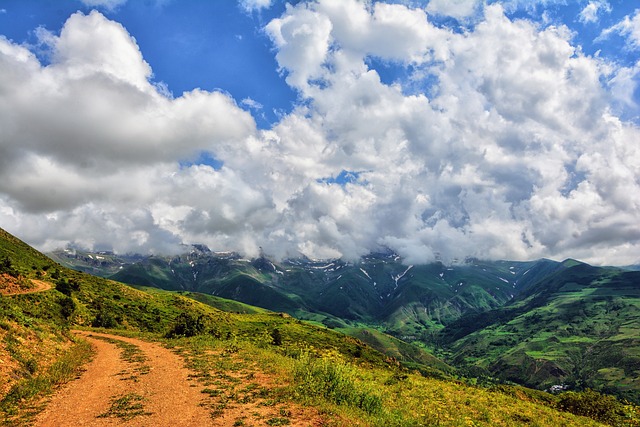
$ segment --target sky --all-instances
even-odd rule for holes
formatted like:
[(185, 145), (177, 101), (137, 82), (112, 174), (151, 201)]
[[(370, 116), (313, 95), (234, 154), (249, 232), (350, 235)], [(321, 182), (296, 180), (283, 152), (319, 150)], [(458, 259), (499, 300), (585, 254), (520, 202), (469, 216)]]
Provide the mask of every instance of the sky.
[(45, 252), (70, 245), (93, 250), (162, 254), (180, 252), (182, 243), (204, 243), (214, 250), (234, 250), (246, 256), (337, 258), (352, 259), (387, 248), (401, 255), (406, 263), (457, 262), (468, 258), (522, 260), (575, 258), (598, 265), (640, 264), (640, 0), (417, 0), (391, 1), (326, 0), (281, 2), (277, 0), (200, 1), (196, 0), (0, 0), (0, 226)]

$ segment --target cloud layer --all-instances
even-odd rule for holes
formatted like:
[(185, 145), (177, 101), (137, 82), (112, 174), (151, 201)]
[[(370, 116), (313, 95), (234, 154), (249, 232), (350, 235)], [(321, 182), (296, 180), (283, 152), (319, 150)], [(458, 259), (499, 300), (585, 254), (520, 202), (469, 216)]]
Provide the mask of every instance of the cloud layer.
[[(565, 27), (542, 27), (525, 20), (510, 20), (499, 5), (484, 6), (477, 25), (462, 34), (431, 23), (429, 12), (466, 16), (479, 6), (474, 2), (455, 2), (456, 8), (446, 11), (435, 1), (425, 10), (398, 4), (367, 4), (352, 0), (324, 0), (292, 6), (264, 28), (274, 44), (276, 60), (288, 83), (300, 93), (299, 105), (268, 130), (258, 130), (251, 115), (225, 93), (196, 90), (171, 98), (161, 84), (153, 84), (153, 73), (127, 29), (96, 12), (72, 15), (59, 35), (42, 34), (51, 51), (51, 64), (44, 66), (28, 49), (0, 38), (0, 225), (41, 248), (50, 249), (70, 242), (120, 251), (167, 252), (180, 242), (203, 242), (215, 249), (233, 249), (254, 257), (262, 249), (272, 256), (357, 257), (382, 247), (392, 248), (412, 264), (440, 259), (448, 262), (467, 257), (518, 259), (573, 257), (596, 263), (626, 264), (640, 261), (640, 129), (616, 113), (615, 82), (631, 72), (582, 53)], [(386, 84), (372, 65), (372, 60), (406, 69), (409, 78)], [(221, 168), (196, 162), (205, 153), (221, 162)], [(358, 173), (344, 183), (336, 178), (345, 170)], [(628, 27), (615, 29), (633, 39), (632, 18)]]

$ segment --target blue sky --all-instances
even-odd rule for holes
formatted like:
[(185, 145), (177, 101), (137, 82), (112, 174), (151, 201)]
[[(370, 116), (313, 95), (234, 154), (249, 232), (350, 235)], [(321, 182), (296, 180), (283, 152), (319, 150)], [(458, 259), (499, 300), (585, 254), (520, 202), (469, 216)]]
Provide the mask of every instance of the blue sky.
[[(154, 80), (165, 82), (171, 91), (177, 95), (198, 87), (207, 90), (222, 90), (228, 92), (239, 102), (250, 97), (268, 108), (263, 108), (258, 116), (259, 124), (266, 127), (277, 119), (279, 111), (290, 111), (296, 99), (296, 93), (288, 87), (278, 72), (269, 38), (260, 30), (261, 23), (270, 16), (274, 16), (276, 8), (258, 13), (249, 12), (233, 1), (211, 1), (190, 0), (177, 2), (153, 2), (131, 1), (114, 8), (97, 7), (104, 15), (121, 23), (136, 40), (146, 60), (153, 68)], [(2, 8), (6, 11), (0, 15), (0, 27), (3, 35), (19, 43), (39, 44), (34, 29), (42, 27), (57, 33), (70, 15), (77, 11), (88, 12), (94, 8), (77, 1), (53, 2), (38, 1), (34, 2), (4, 1)]]
[[(35, 28), (41, 27), (57, 33), (70, 15), (77, 11), (87, 12), (96, 8), (109, 18), (121, 23), (135, 39), (154, 73), (154, 80), (166, 83), (170, 91), (177, 95), (195, 88), (227, 91), (239, 102), (251, 98), (263, 107), (255, 115), (259, 126), (267, 128), (277, 121), (281, 114), (290, 112), (297, 101), (297, 92), (287, 85), (278, 69), (271, 41), (263, 29), (264, 25), (284, 12), (286, 3), (275, 1), (268, 7), (250, 10), (235, 1), (206, 1), (196, 0), (174, 1), (128, 1), (113, 7), (87, 4), (77, 1), (1, 1), (0, 27), (3, 35), (17, 43), (38, 44)], [(509, 17), (530, 19), (545, 25), (565, 25), (574, 32), (574, 41), (590, 56), (600, 51), (602, 56), (628, 66), (638, 61), (638, 50), (626, 48), (625, 37), (615, 33), (603, 40), (596, 40), (605, 29), (612, 27), (640, 7), (632, 1), (608, 1), (609, 9), (600, 7), (596, 13), (596, 21), (581, 23), (580, 14), (590, 2), (582, 1), (550, 1), (537, 3), (533, 1), (505, 2)], [(384, 80), (390, 83), (406, 75), (406, 69), (391, 63), (377, 63), (373, 57), (369, 63), (378, 70)], [(457, 30), (472, 27), (476, 19), (457, 19), (441, 15), (435, 15), (430, 18), (440, 25), (448, 25)], [(419, 6), (429, 2), (412, 2)], [(40, 58), (46, 62), (46, 55)]]
[(387, 2), (323, 0), (285, 3), (271, 0), (210, 1), (134, 0), (35, 1), (0, 0), (0, 185), (0, 225), (45, 251), (69, 244), (120, 251), (171, 252), (182, 242), (203, 242), (218, 250), (236, 250), (251, 257), (261, 247), (275, 258), (298, 255), (354, 258), (381, 247), (392, 248), (410, 262), (462, 259), (467, 256), (516, 259), (577, 257), (594, 263), (625, 264), (640, 262), (640, 131), (640, 2), (618, 0), (542, 1), (414, 0)]

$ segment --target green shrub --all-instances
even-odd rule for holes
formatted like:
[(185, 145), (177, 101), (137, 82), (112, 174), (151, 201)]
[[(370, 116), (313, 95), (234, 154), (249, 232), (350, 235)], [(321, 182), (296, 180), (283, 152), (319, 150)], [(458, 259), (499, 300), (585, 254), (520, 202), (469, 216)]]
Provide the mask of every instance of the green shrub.
[(207, 327), (206, 317), (203, 315), (195, 315), (187, 312), (183, 312), (176, 318), (170, 330), (165, 336), (169, 338), (182, 337), (192, 337), (206, 333)]
[(92, 327), (113, 328), (119, 326), (114, 316), (108, 311), (102, 308), (96, 315), (92, 323)]
[(65, 296), (60, 302), (61, 308), (61, 312), (62, 316), (66, 319), (68, 319), (72, 316), (75, 311), (77, 306), (76, 305), (75, 301), (69, 296)]
[(612, 396), (604, 395), (590, 389), (580, 392), (573, 392), (571, 391), (563, 393), (559, 396), (558, 409), (578, 415), (588, 417), (598, 421), (613, 425), (622, 425), (626, 417), (625, 405)]
[(78, 281), (74, 279), (69, 280), (67, 279), (59, 279), (56, 284), (56, 290), (57, 290), (67, 296), (71, 296), (72, 291), (78, 291), (80, 288)]
[(7, 256), (6, 256), (1, 259), (0, 260), (0, 273), (5, 273), (11, 275), (9, 276), (17, 277), (18, 275), (17, 271), (14, 268), (11, 259)]
[(278, 328), (274, 328), (272, 332), (271, 331), (272, 344), (276, 346), (281, 346), (282, 344), (282, 335), (279, 329)]
[(341, 361), (313, 357), (304, 354), (296, 364), (294, 372), (294, 378), (297, 393), (306, 398), (312, 397), (321, 398), (338, 405), (345, 405), (359, 408), (369, 414), (374, 414), (380, 412), (382, 408), (382, 400), (380, 396), (354, 382), (355, 372), (353, 368)]

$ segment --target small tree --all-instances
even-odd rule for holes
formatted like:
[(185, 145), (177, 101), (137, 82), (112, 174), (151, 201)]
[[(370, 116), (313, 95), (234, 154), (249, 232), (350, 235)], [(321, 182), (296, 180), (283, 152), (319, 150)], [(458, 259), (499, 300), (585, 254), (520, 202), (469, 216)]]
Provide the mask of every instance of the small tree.
[(206, 329), (206, 317), (203, 315), (194, 315), (183, 311), (176, 319), (172, 327), (166, 336), (170, 338), (181, 337), (191, 337), (205, 333)]
[(116, 320), (114, 316), (110, 312), (105, 309), (101, 309), (96, 315), (92, 323), (92, 327), (114, 328), (118, 325)]
[(9, 276), (17, 277), (18, 275), (12, 264), (11, 259), (7, 256), (6, 256), (0, 260), (0, 273), (3, 273), (11, 275)]
[(272, 344), (278, 346), (282, 345), (282, 335), (279, 329), (277, 328), (276, 328), (271, 332)]

